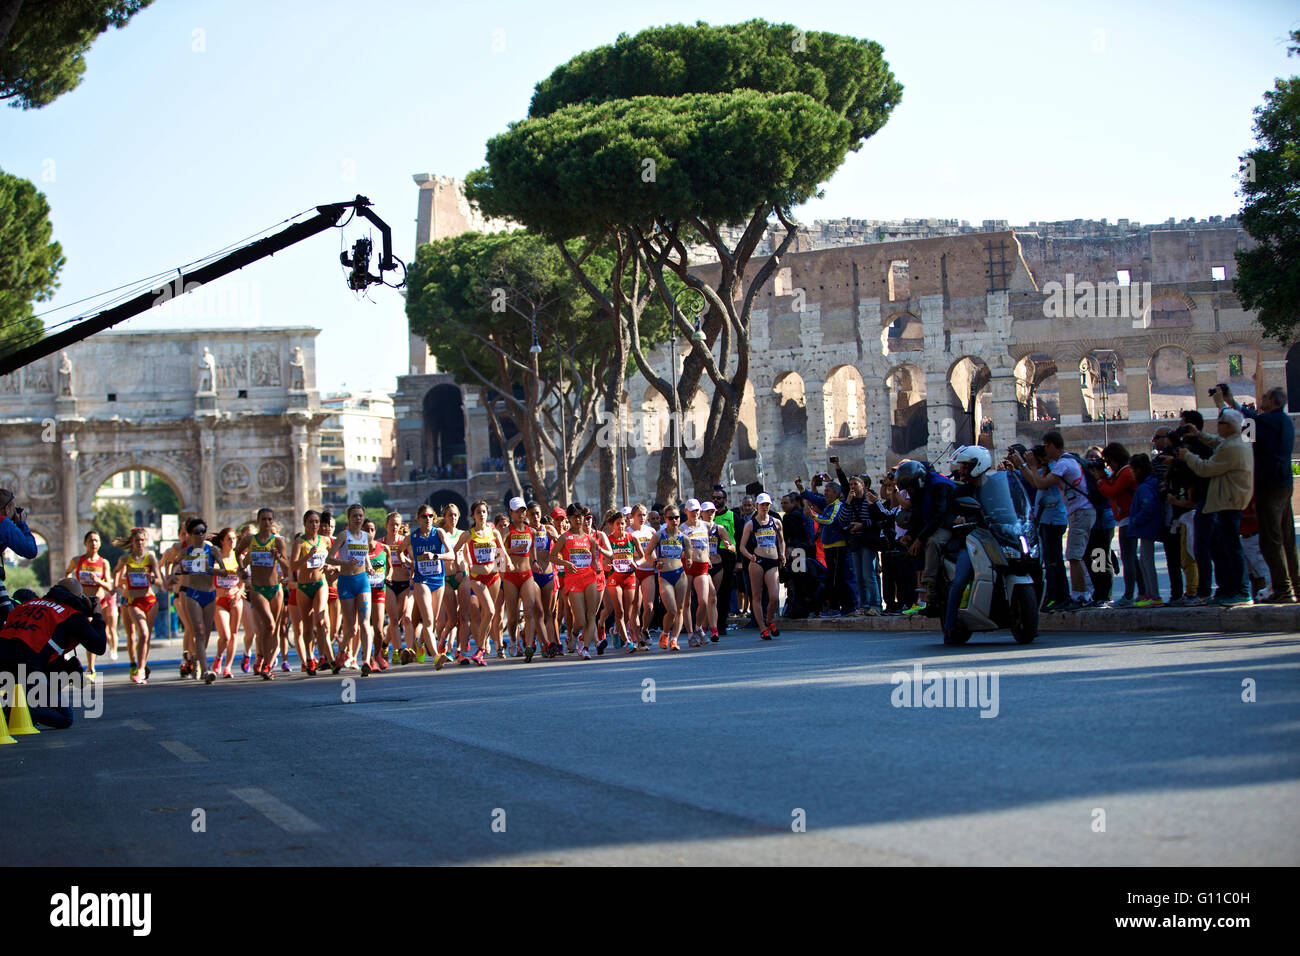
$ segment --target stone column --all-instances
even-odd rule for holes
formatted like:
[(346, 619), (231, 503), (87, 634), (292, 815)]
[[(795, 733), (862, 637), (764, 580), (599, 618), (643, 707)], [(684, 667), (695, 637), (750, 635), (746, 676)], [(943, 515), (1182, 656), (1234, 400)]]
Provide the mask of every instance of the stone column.
[(199, 439), (200, 453), (200, 498), (201, 516), (209, 523), (216, 524), (218, 520), (216, 514), (215, 438), (215, 434), (209, 426), (200, 427)]
[(1202, 354), (1193, 357), (1194, 387), (1193, 399), (1197, 408), (1207, 423), (1217, 421), (1219, 411), (1217, 406), (1209, 396), (1209, 390), (1218, 384), (1219, 376), (1219, 362), (1216, 356)]
[(1280, 359), (1260, 359), (1256, 380), (1258, 390), (1257, 401), (1271, 388), (1286, 386), (1286, 361), (1284, 357)]
[(1124, 363), (1128, 404), (1128, 421), (1151, 421), (1150, 381), (1148, 363), (1144, 362), (1138, 367), (1134, 367), (1128, 355), (1121, 356)]
[(827, 432), (825, 392), (825, 378), (806, 378), (804, 382), (807, 431), (807, 442), (805, 457), (814, 469), (820, 469), (820, 463), (824, 463), (827, 455)]
[(61, 576), (61, 572), (73, 555), (79, 553), (81, 544), (79, 537), (80, 524), (77, 511), (78, 451), (74, 434), (64, 434), (61, 445), (63, 546), (62, 561), (57, 563), (51, 558), (50, 567), (51, 581), (58, 580)]
[(866, 439), (864, 447), (865, 468), (868, 474), (879, 475), (884, 472), (891, 443), (892, 427), (891, 404), (892, 394), (883, 379), (874, 375), (869, 379), (864, 373), (864, 392)]
[(950, 390), (946, 372), (928, 369), (925, 373), (928, 428), (927, 457), (932, 464), (943, 454), (955, 447), (957, 435), (957, 423), (960, 407), (953, 404), (949, 396)]
[(295, 423), (292, 427), (291, 443), (294, 461), (293, 487), (294, 493), (295, 522), (301, 522), (303, 514), (310, 508), (308, 480), (308, 459), (309, 443), (307, 429), (305, 423)]
[(1083, 423), (1084, 402), (1080, 380), (1079, 366), (1081, 359), (1075, 355), (1057, 360), (1057, 376), (1059, 392), (1060, 425), (1077, 425)]
[[(993, 446), (995, 454), (1015, 440), (1017, 421), (1016, 381), (1013, 368), (993, 368), (990, 386), (993, 428)], [(977, 437), (979, 424), (977, 421)]]

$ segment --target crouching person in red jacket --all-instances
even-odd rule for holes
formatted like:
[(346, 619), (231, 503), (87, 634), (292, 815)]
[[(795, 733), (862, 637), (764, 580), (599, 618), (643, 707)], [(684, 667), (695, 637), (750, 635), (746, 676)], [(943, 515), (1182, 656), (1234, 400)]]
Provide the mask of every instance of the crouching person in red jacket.
[[(74, 652), (79, 645), (96, 654), (104, 654), (107, 644), (104, 621), (75, 579), (65, 578), (50, 589), (43, 598), (28, 601), (13, 608), (0, 629), (0, 680), (10, 686), (34, 673), (44, 674), (47, 686), (55, 686), (50, 677), (77, 674), (83, 669)], [(72, 710), (51, 694), (50, 706), (32, 706), (31, 713), (34, 722), (58, 729), (69, 727), (72, 722)]]

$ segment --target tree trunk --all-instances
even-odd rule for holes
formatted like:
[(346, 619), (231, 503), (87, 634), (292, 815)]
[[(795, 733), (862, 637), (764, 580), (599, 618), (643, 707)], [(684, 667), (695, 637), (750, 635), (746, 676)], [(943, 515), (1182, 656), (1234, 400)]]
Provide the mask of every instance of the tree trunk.
[(4, 49), (7, 38), (15, 24), (23, 4), (23, 0), (0, 0), (0, 50)]

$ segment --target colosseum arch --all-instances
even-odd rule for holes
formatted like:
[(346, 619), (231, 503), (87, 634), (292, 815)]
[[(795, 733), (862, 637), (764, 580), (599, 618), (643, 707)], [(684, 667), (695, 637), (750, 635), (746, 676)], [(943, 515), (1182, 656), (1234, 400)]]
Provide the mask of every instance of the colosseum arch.
[(1153, 419), (1176, 418), (1182, 410), (1198, 408), (1195, 392), (1194, 373), (1191, 356), (1185, 349), (1175, 345), (1163, 345), (1151, 354), (1148, 364), (1148, 374), (1151, 415)]
[(890, 417), (891, 433), (889, 447), (890, 463), (896, 463), (899, 457), (918, 452), (922, 458), (928, 443), (929, 433), (925, 373), (919, 366), (909, 363), (902, 363), (893, 367), (884, 377), (890, 396)]
[(1216, 381), (1228, 384), (1238, 401), (1257, 404), (1259, 391), (1260, 367), (1260, 350), (1258, 346), (1250, 342), (1235, 341), (1223, 345), (1218, 354), (1218, 370)]

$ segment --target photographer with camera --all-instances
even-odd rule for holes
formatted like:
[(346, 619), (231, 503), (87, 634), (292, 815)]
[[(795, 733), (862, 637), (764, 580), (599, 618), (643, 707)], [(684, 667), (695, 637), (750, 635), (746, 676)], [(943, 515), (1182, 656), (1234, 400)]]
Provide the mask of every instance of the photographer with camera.
[(6, 615), (15, 606), (5, 587), (4, 557), (6, 549), (12, 550), (20, 557), (31, 559), (37, 557), (37, 546), (34, 538), (26, 523), (26, 509), (16, 505), (14, 492), (8, 489), (0, 488), (0, 625), (4, 622)]
[(1289, 604), (1300, 598), (1300, 571), (1291, 501), (1294, 479), (1290, 468), (1295, 446), (1294, 424), (1286, 412), (1287, 394), (1282, 387), (1271, 388), (1261, 396), (1257, 410), (1239, 405), (1227, 384), (1220, 384), (1209, 393), (1220, 409), (1226, 405), (1240, 411), (1254, 423), (1254, 439), (1251, 444), (1254, 458), (1254, 485), (1260, 552), (1269, 569), (1272, 592), (1266, 603)]
[[(0, 630), (0, 672), (9, 674), (16, 683), (20, 676), (38, 672), (46, 675), (82, 673), (82, 667), (73, 652), (79, 645), (99, 656), (106, 652), (107, 640), (104, 621), (75, 578), (64, 578), (49, 590), (43, 598), (28, 601), (14, 607)], [(73, 721), (71, 708), (62, 706), (31, 707), (32, 721), (57, 729), (69, 727)]]
[(865, 475), (846, 476), (837, 457), (832, 456), (829, 461), (835, 466), (837, 478), (841, 485), (850, 489), (844, 504), (849, 533), (848, 542), (851, 569), (855, 583), (858, 614), (867, 616), (879, 616), (881, 608), (878, 563), (878, 529), (872, 521), (871, 507), (879, 499), (870, 489), (871, 479)]
[[(1200, 510), (1207, 516), (1213, 540), (1202, 542), (1200, 524), (1196, 528), (1198, 558), (1203, 547), (1213, 552), (1213, 572), (1219, 589), (1212, 603), (1224, 606), (1233, 606), (1253, 603), (1245, 579), (1245, 560), (1240, 531), (1241, 515), (1253, 495), (1254, 475), (1254, 456), (1242, 438), (1242, 412), (1226, 407), (1219, 415), (1217, 436), (1202, 436), (1194, 426), (1188, 428), (1189, 441), (1178, 453), (1181, 460), (1198, 476), (1209, 478), (1206, 501)], [(1198, 439), (1213, 451), (1207, 460), (1189, 452), (1190, 439)], [(1201, 565), (1199, 593), (1208, 591), (1208, 571)], [(1206, 603), (1198, 598), (1197, 603)]]
[(1208, 480), (1198, 478), (1178, 458), (1176, 452), (1182, 442), (1174, 437), (1175, 429), (1163, 425), (1154, 432), (1152, 440), (1152, 461), (1161, 500), (1164, 531), (1161, 541), (1164, 547), (1170, 583), (1171, 605), (1181, 606), (1195, 600), (1199, 581), (1199, 573), (1194, 554), (1194, 523), (1197, 487), (1208, 487)]
[[(826, 598), (830, 609), (823, 609), (822, 617), (846, 616), (852, 613), (854, 603), (849, 581), (847, 533), (848, 527), (842, 500), (843, 489), (826, 474), (813, 476), (813, 491), (804, 491), (800, 477), (795, 479), (795, 484), (805, 504), (805, 510), (818, 529), (827, 572)], [(818, 494), (817, 488), (824, 485), (824, 494)]]

